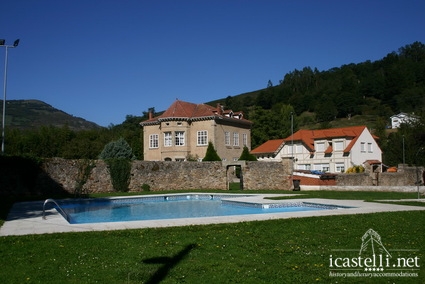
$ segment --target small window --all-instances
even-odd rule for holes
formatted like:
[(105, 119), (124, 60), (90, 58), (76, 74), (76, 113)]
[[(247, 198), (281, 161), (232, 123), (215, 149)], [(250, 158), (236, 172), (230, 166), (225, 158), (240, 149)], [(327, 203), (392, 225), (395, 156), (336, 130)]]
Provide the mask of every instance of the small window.
[(248, 146), (248, 138), (246, 133), (243, 133), (243, 146)]
[(324, 172), (329, 172), (329, 164), (325, 164), (326, 163), (322, 164), (314, 164), (314, 170), (316, 170)]
[(204, 146), (208, 144), (208, 138), (207, 131), (205, 130), (201, 130), (203, 131), (198, 131), (197, 134), (197, 145), (200, 146)]
[(367, 146), (368, 152), (370, 153), (374, 152), (373, 151), (372, 143), (368, 143)]
[(239, 133), (235, 132), (233, 134), (233, 146), (237, 146), (235, 147), (239, 146)]
[(293, 154), (294, 151), (293, 150), (295, 146), (296, 145), (289, 144), (288, 147), (288, 154)]
[(345, 172), (345, 167), (344, 163), (336, 163), (335, 166), (335, 172)]
[(230, 146), (230, 132), (225, 132), (225, 144), (226, 146)]
[(169, 147), (172, 146), (172, 133), (170, 132), (165, 132), (164, 135), (164, 145), (165, 147)]
[(316, 143), (316, 151), (319, 152), (324, 152), (325, 148), (325, 143), (323, 142), (320, 142)]
[(149, 136), (149, 148), (158, 148), (159, 146), (159, 135), (157, 134), (153, 134)]
[(301, 144), (297, 144), (296, 143), (295, 148), (296, 153), (302, 153), (303, 146)]
[(175, 134), (175, 145), (178, 146), (184, 146), (185, 144), (185, 132), (181, 131), (176, 131)]
[(334, 151), (342, 151), (343, 149), (343, 141), (336, 141), (334, 144)]
[(365, 142), (361, 142), (360, 147), (361, 147), (360, 151), (361, 149), (361, 152), (366, 152), (366, 143)]

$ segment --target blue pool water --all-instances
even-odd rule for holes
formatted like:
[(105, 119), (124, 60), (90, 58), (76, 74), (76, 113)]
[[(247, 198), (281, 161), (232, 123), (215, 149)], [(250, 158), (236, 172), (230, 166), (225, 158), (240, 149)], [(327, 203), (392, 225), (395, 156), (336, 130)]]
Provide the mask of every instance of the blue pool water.
[(210, 195), (200, 196), (183, 195), (185, 196), (170, 196), (130, 198), (108, 199), (92, 199), (72, 201), (63, 201), (58, 203), (67, 216), (63, 216), (72, 224), (90, 223), (113, 222), (183, 218), (196, 218), (216, 216), (224, 216), (254, 214), (261, 214), (283, 212), (310, 211), (314, 210), (335, 209), (336, 207), (305, 203), (296, 202), (292, 203), (263, 205), (254, 203), (238, 202), (231, 201), (227, 195), (224, 201), (219, 197)]

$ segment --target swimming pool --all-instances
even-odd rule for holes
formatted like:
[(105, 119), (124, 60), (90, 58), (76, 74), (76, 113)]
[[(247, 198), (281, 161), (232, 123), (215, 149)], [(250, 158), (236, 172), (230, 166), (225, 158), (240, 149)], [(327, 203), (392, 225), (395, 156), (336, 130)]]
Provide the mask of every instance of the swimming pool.
[(244, 197), (243, 195), (222, 195), (200, 194), (187, 194), (183, 195), (174, 195), (115, 198), (64, 200), (51, 203), (63, 217), (71, 224), (135, 221), (146, 220), (174, 219), (183, 218), (199, 218), (217, 216), (223, 216), (261, 214), (287, 212), (308, 211), (336, 209), (340, 207), (329, 205), (325, 205), (303, 202), (268, 203), (268, 204), (245, 202), (231, 200), (234, 199)]

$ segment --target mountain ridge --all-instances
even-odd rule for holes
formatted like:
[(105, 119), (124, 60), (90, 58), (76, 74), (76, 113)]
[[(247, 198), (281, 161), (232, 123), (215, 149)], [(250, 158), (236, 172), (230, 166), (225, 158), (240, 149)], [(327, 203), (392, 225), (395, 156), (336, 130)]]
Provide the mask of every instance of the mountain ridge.
[[(21, 130), (37, 128), (41, 126), (49, 126), (60, 127), (67, 126), (73, 130), (81, 130), (100, 129), (102, 127), (93, 122), (85, 120), (84, 118), (76, 117), (54, 107), (47, 103), (36, 99), (25, 99), (20, 100), (7, 100), (6, 104), (5, 123), (6, 127), (14, 129), (21, 129)], [(0, 121), (3, 121), (1, 116)], [(3, 104), (1, 99), (0, 103)]]

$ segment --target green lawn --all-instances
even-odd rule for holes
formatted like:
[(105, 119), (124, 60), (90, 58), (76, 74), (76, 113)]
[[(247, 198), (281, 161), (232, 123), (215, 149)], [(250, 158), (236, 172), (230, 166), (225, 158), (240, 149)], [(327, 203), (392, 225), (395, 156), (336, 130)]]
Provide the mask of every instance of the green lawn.
[[(98, 232), (53, 234), (4, 237), (0, 237), (0, 283), (182, 283), (425, 283), (425, 226), (425, 211), (402, 212), (276, 220), (214, 225)], [(362, 242), (361, 237), (370, 228), (378, 232), (384, 245), (392, 254), (392, 258), (403, 257), (419, 258), (419, 278), (333, 278), (329, 276), (330, 255), (347, 253), (346, 257), (357, 256)], [(414, 198), (409, 193), (307, 192), (302, 191), (303, 197), (316, 197), (350, 199), (387, 199)], [(356, 250), (345, 252), (334, 250)], [(6, 208), (8, 204), (2, 204), (2, 208)]]

